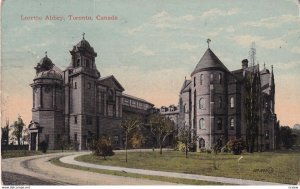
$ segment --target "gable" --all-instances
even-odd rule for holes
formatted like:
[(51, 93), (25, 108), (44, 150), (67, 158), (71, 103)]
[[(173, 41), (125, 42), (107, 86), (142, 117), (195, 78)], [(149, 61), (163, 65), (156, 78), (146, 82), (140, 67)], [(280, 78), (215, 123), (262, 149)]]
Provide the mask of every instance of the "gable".
[(124, 89), (122, 86), (113, 75), (105, 77), (99, 79), (97, 83), (101, 85), (108, 86), (106, 87), (112, 88), (116, 90), (121, 91), (121, 92), (125, 90)]

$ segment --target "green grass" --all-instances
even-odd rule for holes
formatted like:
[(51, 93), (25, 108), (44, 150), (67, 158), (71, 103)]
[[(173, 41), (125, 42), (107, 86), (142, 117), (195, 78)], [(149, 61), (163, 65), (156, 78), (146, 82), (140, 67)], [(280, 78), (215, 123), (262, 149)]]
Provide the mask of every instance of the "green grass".
[(76, 169), (80, 170), (93, 172), (103, 174), (107, 174), (119, 176), (129, 177), (146, 179), (153, 180), (162, 181), (167, 182), (180, 184), (195, 185), (227, 185), (223, 183), (213, 182), (204, 181), (185, 179), (175, 178), (156, 176), (145, 175), (130, 173), (128, 173), (117, 171), (103, 170), (90, 168), (74, 165), (64, 163), (59, 160), (62, 157), (58, 157), (50, 160), (50, 162), (58, 166), (66, 167), (67, 168)]
[[(12, 158), (19, 157), (32, 156), (36, 155), (40, 155), (45, 154), (40, 151), (36, 151), (22, 150), (9, 150), (7, 151), (2, 151), (1, 154), (2, 159)], [(49, 150), (45, 153), (47, 154), (52, 153), (58, 153), (63, 151), (60, 150)], [(68, 152), (71, 150), (64, 150), (64, 152)]]
[[(241, 156), (229, 154), (219, 154), (215, 157), (213, 154), (201, 153), (189, 153), (188, 159), (185, 158), (184, 153), (175, 151), (166, 151), (161, 155), (157, 152), (134, 152), (128, 153), (128, 163), (125, 162), (125, 153), (117, 153), (113, 156), (109, 157), (105, 160), (101, 157), (91, 155), (85, 155), (77, 157), (76, 160), (86, 162), (103, 165), (108, 165), (135, 168), (154, 170), (178, 172), (185, 173), (224, 177), (239, 178), (253, 180), (275, 182), (279, 183), (296, 184), (298, 181), (300, 174), (299, 165), (300, 153), (290, 152), (279, 153), (269, 152), (258, 152), (251, 154), (247, 153), (243, 154), (243, 158), (238, 165), (237, 159)], [(215, 164), (218, 169), (213, 169)]]

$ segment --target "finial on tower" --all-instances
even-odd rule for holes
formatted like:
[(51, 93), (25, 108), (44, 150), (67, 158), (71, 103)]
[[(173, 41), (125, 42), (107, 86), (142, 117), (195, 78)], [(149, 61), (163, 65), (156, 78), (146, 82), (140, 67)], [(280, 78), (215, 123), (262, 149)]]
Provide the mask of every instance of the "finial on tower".
[(45, 57), (47, 57), (47, 51), (45, 51)]
[(209, 44), (211, 41), (212, 40), (208, 38), (207, 41), (208, 47), (209, 49)]
[(264, 63), (264, 70), (265, 68), (265, 61)]
[(82, 37), (83, 35), (83, 39), (85, 39), (85, 33), (83, 31)]
[(272, 73), (273, 71), (273, 65), (271, 65)]

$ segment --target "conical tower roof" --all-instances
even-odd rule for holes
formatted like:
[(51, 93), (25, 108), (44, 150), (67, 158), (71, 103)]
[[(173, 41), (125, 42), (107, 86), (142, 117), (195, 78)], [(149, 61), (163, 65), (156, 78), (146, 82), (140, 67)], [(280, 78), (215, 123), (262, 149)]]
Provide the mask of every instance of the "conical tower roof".
[(213, 70), (211, 69), (217, 70), (221, 70), (226, 72), (230, 72), (229, 71), (226, 67), (213, 52), (210, 48), (208, 48), (196, 66), (194, 70), (191, 75), (193, 75), (201, 71), (208, 70)]

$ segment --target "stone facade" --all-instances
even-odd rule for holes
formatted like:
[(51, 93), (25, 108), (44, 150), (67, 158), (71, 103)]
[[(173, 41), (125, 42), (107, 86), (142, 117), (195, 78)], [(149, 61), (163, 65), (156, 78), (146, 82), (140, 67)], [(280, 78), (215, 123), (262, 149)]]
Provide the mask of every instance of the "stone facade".
[(97, 55), (92, 46), (84, 38), (70, 51), (71, 57), (71, 64), (63, 71), (56, 67), (46, 55), (36, 66), (36, 75), (31, 86), (33, 90), (33, 97), (32, 120), (29, 126), (31, 135), (31, 150), (37, 150), (39, 142), (46, 141), (50, 150), (59, 148), (60, 142), (63, 137), (78, 144), (78, 149), (81, 150), (87, 149), (89, 141), (94, 138), (98, 138), (105, 135), (110, 137), (115, 148), (122, 148), (124, 140), (122, 130), (120, 126), (123, 118), (130, 116), (140, 116), (145, 121), (150, 109), (152, 109), (154, 105), (142, 99), (129, 95), (123, 94), (124, 89), (114, 76), (102, 77), (96, 66), (95, 60)]
[(274, 80), (273, 67), (271, 71), (267, 69), (259, 70), (259, 65), (248, 66), (248, 60), (243, 60), (242, 64), (242, 68), (234, 71), (229, 71), (213, 52), (208, 48), (192, 73), (190, 80), (185, 79), (180, 92), (178, 120), (179, 127), (191, 127), (198, 139), (197, 149), (204, 148), (211, 148), (216, 141), (221, 138), (224, 146), (228, 140), (242, 138), (246, 141), (245, 95), (246, 97), (245, 80), (246, 76), (250, 74), (257, 74), (259, 91), (256, 101), (260, 106), (258, 112), (259, 117), (258, 126), (258, 135), (255, 142), (255, 150), (267, 150), (275, 148), (276, 140), (275, 142), (277, 119), (274, 111), (275, 99), (275, 84)]

